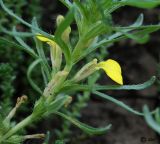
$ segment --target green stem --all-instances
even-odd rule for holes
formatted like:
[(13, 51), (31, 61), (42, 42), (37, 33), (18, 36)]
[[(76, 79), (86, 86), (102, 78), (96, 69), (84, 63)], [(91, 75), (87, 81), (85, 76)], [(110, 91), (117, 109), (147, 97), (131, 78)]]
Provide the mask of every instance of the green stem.
[(11, 129), (4, 135), (2, 139), (0, 139), (0, 143), (4, 141), (13, 135), (17, 132), (25, 127), (34, 121), (35, 121), (35, 119), (32, 114), (30, 115), (22, 121), (16, 125), (16, 126)]

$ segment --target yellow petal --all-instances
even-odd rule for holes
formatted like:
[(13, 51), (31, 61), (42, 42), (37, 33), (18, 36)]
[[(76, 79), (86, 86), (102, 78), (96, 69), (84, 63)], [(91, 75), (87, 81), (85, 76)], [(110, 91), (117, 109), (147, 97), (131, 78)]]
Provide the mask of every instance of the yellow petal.
[(121, 72), (122, 74), (121, 69), (121, 68), (118, 62), (115, 61), (111, 59), (108, 60), (103, 62), (101, 62), (97, 65), (99, 66), (97, 67), (102, 68), (111, 79), (121, 85), (123, 85), (123, 80)]
[(52, 40), (47, 38), (40, 34), (38, 34), (37, 33), (36, 38), (43, 42), (55, 44), (53, 45), (57, 44)]

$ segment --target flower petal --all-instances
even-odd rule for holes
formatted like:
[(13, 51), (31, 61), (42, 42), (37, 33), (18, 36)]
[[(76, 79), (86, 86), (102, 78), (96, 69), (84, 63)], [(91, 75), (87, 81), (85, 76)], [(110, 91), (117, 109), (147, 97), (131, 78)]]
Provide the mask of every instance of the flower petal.
[(40, 34), (38, 34), (37, 33), (36, 38), (43, 42), (51, 43), (55, 45), (56, 43), (52, 40), (47, 38)]
[(123, 80), (121, 72), (121, 68), (118, 62), (115, 61), (111, 59), (108, 60), (103, 62), (101, 62), (97, 65), (99, 66), (97, 67), (102, 68), (111, 79), (121, 85), (123, 85)]

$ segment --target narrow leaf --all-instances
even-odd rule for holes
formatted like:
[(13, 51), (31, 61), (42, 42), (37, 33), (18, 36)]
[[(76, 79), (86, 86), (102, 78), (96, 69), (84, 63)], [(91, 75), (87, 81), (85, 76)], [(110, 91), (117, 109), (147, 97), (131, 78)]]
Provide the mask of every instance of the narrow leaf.
[(148, 125), (154, 130), (158, 133), (160, 134), (160, 125), (157, 123), (156, 122), (153, 118), (150, 112), (149, 113), (149, 109), (146, 105), (143, 107), (144, 117)]
[(119, 30), (116, 30), (119, 32), (123, 34), (127, 37), (134, 40), (138, 43), (142, 44), (146, 43), (149, 39), (149, 35), (148, 34), (141, 36), (143, 35), (138, 36), (134, 34), (123, 31)]
[(149, 80), (141, 84), (128, 85), (124, 85), (120, 86), (121, 85), (99, 85), (97, 84), (92, 86), (88, 85), (84, 85), (69, 83), (71, 82), (66, 83), (62, 89), (61, 90), (66, 92), (81, 91), (90, 91), (94, 90), (101, 91), (105, 90), (103, 91), (110, 90), (142, 90), (147, 88), (151, 86), (155, 83), (156, 79), (155, 75), (154, 77), (153, 75)]
[(54, 113), (62, 117), (63, 117), (63, 118), (68, 120), (82, 130), (88, 134), (93, 135), (101, 134), (105, 133), (111, 128), (111, 124), (108, 125), (108, 126), (101, 128), (95, 128), (87, 125), (83, 123), (68, 116), (60, 112), (58, 112)]
[(47, 110), (48, 110), (46, 114), (49, 115), (47, 114), (54, 113), (56, 111), (57, 111), (69, 101), (70, 101), (71, 97), (67, 95), (65, 96), (66, 95), (62, 95), (58, 96), (52, 103), (51, 102), (47, 108)]
[(149, 80), (141, 84), (129, 85), (121, 85), (123, 86), (115, 85), (98, 86), (100, 85), (93, 86), (95, 87), (92, 89), (99, 90), (142, 90), (147, 88), (151, 86), (155, 83), (156, 79), (155, 75), (154, 77), (153, 75)]
[(51, 35), (38, 28), (34, 27), (30, 24), (24, 20), (20, 17), (15, 14), (14, 13), (13, 11), (7, 8), (3, 2), (3, 0), (0, 0), (0, 5), (4, 11), (8, 13), (9, 15), (13, 17), (19, 21), (23, 24), (30, 28), (32, 28), (41, 34), (48, 38), (53, 39), (54, 39), (54, 38), (50, 36)]
[(20, 32), (14, 33), (13, 31), (9, 31), (6, 29), (1, 25), (0, 26), (0, 30), (4, 33), (8, 34), (9, 35), (21, 37), (29, 37), (33, 36), (33, 34), (29, 32)]
[(38, 58), (38, 55), (31, 49), (30, 48), (19, 45), (16, 43), (10, 41), (4, 38), (0, 37), (0, 44), (5, 44), (3, 45), (14, 47), (24, 51), (31, 55), (32, 57), (37, 58)]
[(150, 8), (148, 9), (156, 7), (159, 5), (160, 5), (160, 1), (158, 0), (121, 0), (120, 4), (121, 2), (122, 4), (136, 7), (141, 8)]
[(39, 93), (42, 94), (42, 92), (40, 88), (39, 89), (39, 85), (38, 87), (37, 84), (32, 80), (31, 75), (33, 70), (42, 60), (43, 59), (38, 59), (34, 61), (29, 67), (27, 73), (27, 77), (31, 85), (34, 89), (35, 90)]
[(157, 109), (155, 113), (155, 118), (156, 122), (160, 125), (160, 107), (158, 108)]
[(145, 15), (141, 14), (139, 16), (132, 26), (137, 26), (137, 27), (142, 25), (143, 24), (144, 16)]
[[(39, 57), (43, 60), (42, 63), (41, 67), (42, 73), (44, 80), (45, 81), (49, 82), (47, 81), (49, 81), (51, 77), (50, 76), (51, 70), (46, 57), (45, 55), (41, 41), (37, 40), (34, 36), (34, 40), (36, 44), (36, 47)], [(32, 22), (32, 26), (38, 28), (39, 28), (38, 24), (35, 17), (34, 19), (33, 17)], [(38, 32), (32, 28), (32, 32), (33, 32), (35, 36)]]
[(143, 116), (143, 113), (141, 112), (139, 112), (133, 109), (127, 105), (120, 101), (110, 96), (103, 93), (97, 91), (93, 91), (94, 94), (99, 96), (114, 103), (119, 106), (132, 113), (138, 115)]

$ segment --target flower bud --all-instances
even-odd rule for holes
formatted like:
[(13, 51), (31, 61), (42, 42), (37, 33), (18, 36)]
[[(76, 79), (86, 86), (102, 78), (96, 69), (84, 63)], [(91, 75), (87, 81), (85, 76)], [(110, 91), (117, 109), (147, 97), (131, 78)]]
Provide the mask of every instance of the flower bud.
[[(62, 36), (61, 37), (64, 42), (68, 43), (69, 41), (69, 36), (71, 32), (71, 27), (70, 26), (66, 28), (62, 34)], [(62, 15), (58, 15), (56, 20), (57, 26), (58, 28), (60, 25), (65, 19)]]
[(94, 60), (88, 63), (79, 70), (72, 80), (75, 82), (78, 82), (84, 79), (93, 73), (97, 70), (97, 59), (94, 59)]

